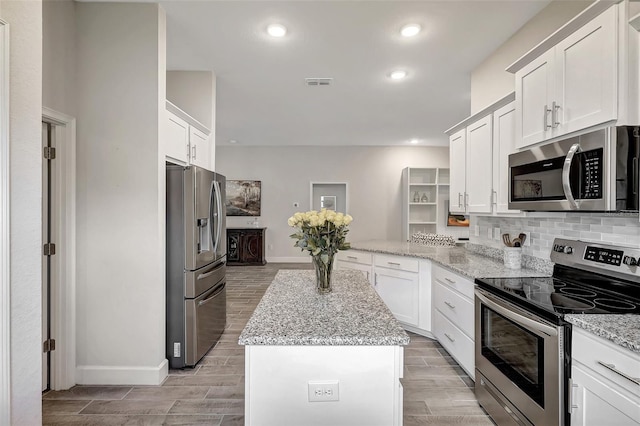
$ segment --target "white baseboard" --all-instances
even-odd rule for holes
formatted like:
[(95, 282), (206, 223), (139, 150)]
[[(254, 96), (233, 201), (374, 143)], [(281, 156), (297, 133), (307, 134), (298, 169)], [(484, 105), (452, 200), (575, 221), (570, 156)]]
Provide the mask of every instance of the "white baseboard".
[(168, 362), (165, 358), (158, 367), (94, 366), (78, 366), (76, 369), (76, 380), (78, 385), (160, 385), (164, 381), (168, 374)]
[(305, 257), (267, 257), (266, 260), (269, 263), (311, 263), (311, 259), (310, 255)]

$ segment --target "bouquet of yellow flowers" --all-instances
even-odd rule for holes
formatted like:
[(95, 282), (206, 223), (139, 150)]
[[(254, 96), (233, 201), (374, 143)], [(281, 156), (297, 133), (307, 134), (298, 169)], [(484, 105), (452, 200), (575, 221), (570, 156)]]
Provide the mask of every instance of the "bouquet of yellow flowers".
[(318, 291), (322, 293), (331, 291), (330, 284), (330, 277), (334, 255), (340, 250), (346, 250), (350, 248), (350, 244), (345, 241), (348, 230), (348, 226), (353, 220), (352, 216), (330, 210), (323, 209), (319, 211), (298, 212), (288, 219), (288, 225), (298, 229), (290, 237), (297, 240), (294, 246), (309, 251), (316, 269), (318, 283)]

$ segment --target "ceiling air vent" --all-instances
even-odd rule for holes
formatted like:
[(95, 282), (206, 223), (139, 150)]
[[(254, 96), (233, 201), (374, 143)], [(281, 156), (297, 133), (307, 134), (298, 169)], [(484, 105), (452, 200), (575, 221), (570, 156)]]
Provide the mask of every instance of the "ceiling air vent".
[(328, 86), (332, 84), (332, 82), (333, 78), (305, 78), (306, 85), (309, 86)]

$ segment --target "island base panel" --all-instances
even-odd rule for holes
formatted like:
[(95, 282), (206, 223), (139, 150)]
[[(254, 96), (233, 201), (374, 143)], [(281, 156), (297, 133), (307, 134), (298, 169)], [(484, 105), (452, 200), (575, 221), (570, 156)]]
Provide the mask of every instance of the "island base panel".
[[(403, 373), (403, 346), (284, 346), (246, 345), (245, 350), (245, 424), (265, 426), (295, 426), (362, 425), (377, 426), (402, 425), (402, 414), (403, 394), (400, 379)], [(339, 401), (309, 402), (308, 382), (339, 380)]]

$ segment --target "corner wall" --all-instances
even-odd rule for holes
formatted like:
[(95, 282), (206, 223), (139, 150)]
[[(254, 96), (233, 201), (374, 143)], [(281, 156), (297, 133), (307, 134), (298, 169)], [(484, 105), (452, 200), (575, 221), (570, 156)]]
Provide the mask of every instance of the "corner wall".
[(79, 384), (160, 384), (168, 372), (165, 351), (164, 165), (160, 151), (164, 115), (166, 62), (164, 50), (166, 36), (164, 11), (156, 4), (104, 3), (77, 3), (77, 74), (78, 112), (77, 140), (77, 380)]
[(42, 4), (40, 0), (22, 1), (10, 1), (2, 0), (0, 17), (10, 24), (10, 113), (9, 117), (10, 129), (10, 268), (11, 326), (10, 393), (11, 425), (41, 425), (42, 358), (41, 287), (42, 237), (41, 233), (42, 213), (42, 138), (41, 129), (42, 107)]
[(515, 80), (514, 75), (505, 71), (506, 67), (510, 65), (527, 52), (578, 14), (594, 1), (590, 0), (579, 0), (571, 1), (555, 0), (529, 21), (517, 32), (479, 65), (471, 74), (471, 116), (515, 90)]
[[(329, 146), (325, 147), (247, 146), (217, 146), (216, 171), (231, 179), (262, 181), (262, 216), (258, 218), (260, 226), (267, 226), (266, 241), (266, 261), (309, 261), (309, 255), (292, 246), (294, 242), (289, 236), (293, 231), (287, 224), (287, 219), (297, 211), (306, 211), (310, 209), (310, 182), (348, 182), (348, 213), (354, 217), (347, 241), (360, 241), (376, 239), (400, 240), (402, 235), (402, 169), (406, 167), (449, 167), (449, 151), (447, 147), (381, 147)], [(246, 227), (253, 217), (227, 217), (227, 226)], [(294, 201), (300, 203), (298, 208), (293, 206)]]

